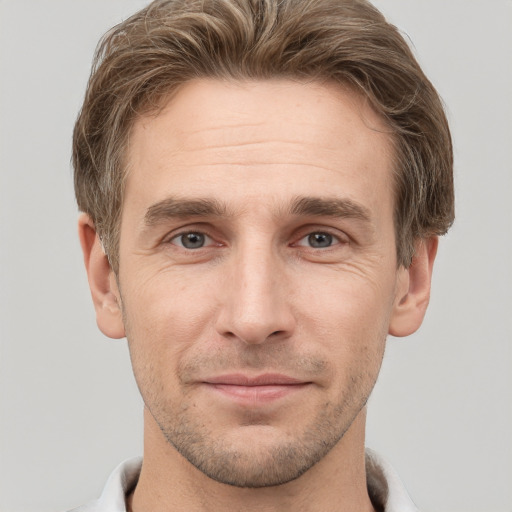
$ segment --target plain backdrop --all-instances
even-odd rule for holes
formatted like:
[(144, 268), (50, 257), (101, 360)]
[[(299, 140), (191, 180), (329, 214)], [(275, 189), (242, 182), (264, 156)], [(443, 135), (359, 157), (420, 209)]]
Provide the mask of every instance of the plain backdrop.
[[(70, 152), (71, 130), (82, 99), (95, 44), (103, 32), (146, 3), (140, 0), (0, 0), (0, 499), (0, 512), (45, 512), (66, 510), (98, 496), (110, 471), (123, 459), (142, 452), (142, 405), (131, 372), (125, 341), (109, 341), (97, 330), (76, 234), (77, 212), (73, 197)], [(450, 234), (442, 240), (435, 272), (430, 310), (420, 331), (407, 339), (390, 339), (382, 373), (369, 405), (368, 445), (381, 452), (398, 470), (417, 505), (425, 512), (510, 512), (512, 500), (512, 257), (511, 171), (512, 123), (512, 1), (506, 0), (381, 0), (375, 3), (411, 40), (420, 62), (446, 102), (454, 137), (458, 219)]]

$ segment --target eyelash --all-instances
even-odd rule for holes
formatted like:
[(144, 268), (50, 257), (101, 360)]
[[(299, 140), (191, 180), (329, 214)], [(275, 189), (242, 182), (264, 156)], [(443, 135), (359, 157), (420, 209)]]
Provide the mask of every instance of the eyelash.
[[(345, 245), (349, 243), (349, 239), (345, 240), (340, 235), (334, 234), (327, 230), (323, 229), (318, 229), (309, 231), (295, 242), (291, 244), (291, 247), (304, 247), (311, 250), (327, 250), (339, 245)], [(166, 242), (188, 251), (194, 251), (207, 248), (213, 245), (222, 246), (223, 244), (219, 243), (215, 243), (214, 238), (204, 231), (199, 229), (197, 230), (190, 229), (190, 230), (180, 232), (174, 235)], [(188, 235), (199, 235), (200, 237), (204, 237), (204, 244), (197, 247), (186, 247), (183, 243), (183, 237)], [(326, 237), (329, 242), (329, 245), (322, 247), (315, 247), (311, 245), (312, 239), (310, 238), (319, 235)], [(308, 240), (309, 243), (303, 244), (303, 240)], [(176, 243), (174, 242), (181, 239), (181, 243)], [(321, 245), (321, 238), (319, 242)]]
[[(173, 235), (172, 237), (168, 239), (166, 243), (172, 244), (185, 250), (190, 250), (190, 251), (202, 249), (212, 245), (222, 246), (223, 245), (219, 243), (215, 243), (213, 238), (209, 234), (202, 230), (194, 230), (190, 229), (190, 230), (183, 231)], [(174, 241), (182, 239), (188, 235), (199, 235), (205, 238), (205, 240), (210, 240), (206, 244), (196, 248), (185, 247), (183, 244), (174, 243)]]
[[(343, 245), (348, 243), (348, 240), (343, 240), (341, 236), (334, 234), (327, 230), (320, 229), (310, 231), (299, 239), (298, 241), (292, 244), (292, 246), (300, 246), (305, 247), (309, 249), (316, 250), (325, 250), (330, 249), (338, 245)], [(312, 239), (310, 239), (316, 235), (316, 236), (320, 235), (324, 237), (328, 237), (330, 240), (330, 244), (324, 247), (315, 247), (311, 245)], [(300, 243), (305, 240), (308, 240), (309, 244), (302, 244)]]

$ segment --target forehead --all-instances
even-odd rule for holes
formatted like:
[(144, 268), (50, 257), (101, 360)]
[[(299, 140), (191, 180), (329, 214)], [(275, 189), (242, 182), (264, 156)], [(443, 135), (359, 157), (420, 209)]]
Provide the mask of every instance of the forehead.
[(274, 204), (293, 196), (338, 194), (364, 197), (369, 200), (392, 195), (392, 140), (385, 122), (374, 112), (360, 95), (351, 90), (332, 83), (300, 83), (289, 80), (277, 80), (242, 82), (225, 82), (214, 80), (197, 80), (186, 84), (177, 90), (157, 114), (142, 116), (133, 125), (128, 152), (128, 176), (124, 198), (140, 203), (141, 208), (169, 196), (202, 197), (214, 195), (217, 199), (242, 205), (252, 198), (262, 202), (267, 196)]

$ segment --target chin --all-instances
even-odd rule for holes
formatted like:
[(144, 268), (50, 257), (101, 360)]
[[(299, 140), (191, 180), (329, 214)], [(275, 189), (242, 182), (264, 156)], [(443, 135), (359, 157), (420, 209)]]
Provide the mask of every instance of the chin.
[(277, 427), (266, 425), (248, 425), (236, 427), (234, 432), (213, 432), (204, 425), (191, 425), (190, 421), (180, 421), (171, 428), (159, 423), (162, 432), (167, 442), (173, 446), (181, 455), (206, 476), (220, 483), (242, 488), (259, 488), (283, 485), (298, 478), (325, 457), (341, 439), (352, 422), (354, 415), (350, 415), (350, 420), (332, 422), (325, 410), (322, 418), (299, 431), (286, 433)]

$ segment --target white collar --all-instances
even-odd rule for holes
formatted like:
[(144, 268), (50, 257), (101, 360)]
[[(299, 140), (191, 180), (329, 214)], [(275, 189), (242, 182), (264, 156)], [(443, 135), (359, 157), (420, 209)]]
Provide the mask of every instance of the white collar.
[[(410, 498), (395, 470), (373, 450), (366, 449), (366, 466), (368, 490), (373, 503), (385, 512), (419, 512)], [(142, 457), (136, 457), (127, 460), (120, 464), (111, 474), (99, 499), (85, 506), (77, 508), (69, 512), (126, 512), (126, 506), (125, 499), (127, 494), (132, 491), (138, 480), (142, 464)]]
[(366, 469), (368, 492), (375, 506), (380, 506), (384, 512), (418, 512), (418, 510), (407, 493), (400, 478), (392, 466), (388, 463), (374, 451), (366, 448)]

